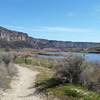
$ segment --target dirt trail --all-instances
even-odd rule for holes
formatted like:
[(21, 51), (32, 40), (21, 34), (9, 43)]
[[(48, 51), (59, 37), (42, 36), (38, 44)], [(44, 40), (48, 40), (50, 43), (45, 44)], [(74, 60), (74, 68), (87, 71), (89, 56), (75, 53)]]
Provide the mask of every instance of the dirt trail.
[(11, 83), (11, 89), (7, 90), (6, 90), (5, 94), (4, 92), (0, 99), (1, 100), (43, 100), (39, 95), (35, 95), (34, 92), (35, 92), (35, 88), (31, 88), (35, 82), (36, 77), (37, 73), (36, 71), (33, 71), (27, 68), (19, 66), (20, 65), (14, 65), (17, 67), (18, 71), (18, 75), (16, 78), (15, 76)]

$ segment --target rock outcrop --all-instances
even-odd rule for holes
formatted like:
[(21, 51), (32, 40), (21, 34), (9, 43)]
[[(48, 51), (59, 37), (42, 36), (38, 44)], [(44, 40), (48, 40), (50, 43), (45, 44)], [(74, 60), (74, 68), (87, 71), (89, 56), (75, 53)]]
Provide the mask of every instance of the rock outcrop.
[(27, 41), (28, 35), (25, 33), (13, 31), (7, 29), (2, 27), (0, 27), (0, 39), (4, 39), (8, 41)]
[(3, 46), (3, 48), (7, 46), (7, 47), (16, 48), (14, 47), (18, 48), (21, 47), (19, 48), (28, 47), (37, 49), (50, 48), (59, 49), (74, 48), (89, 48), (96, 47), (100, 47), (100, 43), (84, 42), (79, 42), (63, 41), (48, 40), (44, 39), (38, 39), (28, 36), (28, 34), (26, 33), (14, 31), (1, 27), (0, 28), (0, 45), (1, 49)]

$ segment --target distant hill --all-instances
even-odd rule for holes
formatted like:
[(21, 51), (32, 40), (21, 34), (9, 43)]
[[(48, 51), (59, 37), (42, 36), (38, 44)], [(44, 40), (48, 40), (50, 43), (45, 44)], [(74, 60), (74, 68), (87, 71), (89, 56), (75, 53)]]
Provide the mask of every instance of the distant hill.
[(29, 48), (42, 49), (47, 48), (60, 49), (65, 50), (63, 49), (72, 48), (87, 48), (100, 47), (100, 43), (86, 42), (79, 42), (63, 41), (50, 40), (42, 39), (38, 39), (28, 36), (28, 35), (27, 33), (19, 32), (7, 29), (8, 28), (0, 27), (0, 47), (3, 48), (9, 47), (10, 48)]

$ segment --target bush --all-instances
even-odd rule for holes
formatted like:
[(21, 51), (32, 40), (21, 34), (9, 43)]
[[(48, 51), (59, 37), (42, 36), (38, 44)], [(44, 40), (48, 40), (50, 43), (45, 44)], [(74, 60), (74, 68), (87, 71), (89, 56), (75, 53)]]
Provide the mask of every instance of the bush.
[(55, 77), (64, 83), (79, 84), (84, 85), (82, 86), (88, 87), (86, 88), (93, 90), (91, 89), (98, 91), (96, 92), (100, 92), (100, 63), (89, 62), (85, 61), (84, 57), (80, 56), (72, 56), (74, 55), (67, 57), (67, 59), (66, 59), (62, 62), (56, 67), (56, 72)]
[(70, 55), (72, 56), (68, 56), (65, 60), (64, 58), (64, 61), (59, 64), (56, 68), (56, 72), (55, 77), (65, 83), (65, 82), (72, 83), (79, 83), (80, 81), (80, 77), (82, 72), (85, 67), (86, 66), (83, 66), (84, 61), (84, 57), (80, 56), (76, 56)]
[(26, 63), (25, 62), (25, 58), (24, 57), (20, 57), (20, 56), (16, 58), (15, 63), (20, 64)]
[(1, 55), (0, 56), (0, 88), (9, 88), (10, 80), (11, 82), (12, 77), (16, 75), (17, 71), (17, 70), (12, 62), (12, 57), (13, 59), (12, 53), (8, 53), (6, 52)]
[(82, 96), (81, 93), (80, 93), (73, 89), (74, 90), (69, 89), (67, 90), (66, 88), (65, 95), (74, 97), (78, 97), (78, 98)]
[(7, 66), (12, 60), (12, 55), (11, 57), (10, 53), (4, 53), (2, 56), (2, 60)]
[[(2, 63), (0, 65), (0, 88), (9, 88), (9, 85), (12, 78), (16, 75), (17, 71), (16, 66), (15, 68), (14, 64), (10, 63), (8, 69), (4, 66), (6, 65)], [(9, 69), (9, 74), (8, 72)]]
[(6, 68), (9, 74), (9, 65), (12, 60), (13, 55), (12, 57), (11, 53), (4, 53), (3, 55), (2, 53), (1, 59), (5, 65)]
[(81, 81), (84, 86), (88, 87), (88, 89), (93, 89), (99, 92), (100, 92), (100, 64), (98, 63), (88, 63), (87, 66), (86, 70), (83, 71), (81, 75)]
[(49, 78), (51, 79), (45, 80), (43, 82), (36, 84), (37, 89), (39, 92), (44, 91), (45, 91), (49, 88), (51, 88), (57, 86), (61, 84), (61, 81), (58, 80), (54, 78)]

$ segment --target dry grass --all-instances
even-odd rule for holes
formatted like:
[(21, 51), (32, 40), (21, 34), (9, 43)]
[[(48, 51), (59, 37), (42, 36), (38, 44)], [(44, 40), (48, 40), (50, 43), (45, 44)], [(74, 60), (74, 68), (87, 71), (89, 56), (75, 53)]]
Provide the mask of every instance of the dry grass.
[(10, 86), (10, 82), (13, 76), (15, 76), (17, 72), (16, 67), (15, 69), (14, 64), (10, 64), (9, 67), (9, 74), (5, 66), (6, 65), (2, 63), (1, 65), (0, 63), (0, 88), (7, 89), (5, 88), (10, 88), (9, 84)]

